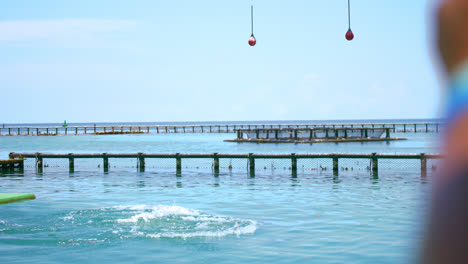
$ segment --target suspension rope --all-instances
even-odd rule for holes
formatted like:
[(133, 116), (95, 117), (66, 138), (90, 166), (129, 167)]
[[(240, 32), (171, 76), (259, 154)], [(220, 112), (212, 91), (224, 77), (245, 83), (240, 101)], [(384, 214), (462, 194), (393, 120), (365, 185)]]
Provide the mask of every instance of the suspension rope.
[(253, 8), (254, 8), (252, 3), (251, 8), (251, 33), (253, 37), (254, 33), (254, 21), (253, 12), (254, 12)]
[(348, 15), (349, 29), (351, 29), (350, 16), (350, 0), (348, 0)]

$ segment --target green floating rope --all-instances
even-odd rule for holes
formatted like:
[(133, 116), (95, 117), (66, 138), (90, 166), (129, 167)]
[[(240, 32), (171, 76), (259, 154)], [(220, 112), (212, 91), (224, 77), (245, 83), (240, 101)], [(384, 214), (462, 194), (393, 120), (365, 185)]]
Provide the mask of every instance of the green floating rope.
[(30, 193), (0, 193), (0, 204), (4, 204), (9, 203), (26, 200), (34, 199), (36, 198), (34, 194)]

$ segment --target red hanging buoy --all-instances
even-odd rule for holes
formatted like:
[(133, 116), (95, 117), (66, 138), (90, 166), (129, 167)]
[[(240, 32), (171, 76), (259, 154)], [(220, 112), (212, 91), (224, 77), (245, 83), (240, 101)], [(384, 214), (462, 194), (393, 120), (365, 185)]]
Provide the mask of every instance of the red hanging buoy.
[(249, 45), (253, 47), (254, 46), (256, 45), (256, 38), (254, 36), (253, 29), (254, 31), (253, 16), (253, 5), (252, 3), (251, 8), (251, 36), (248, 41)]
[(255, 46), (256, 44), (256, 39), (253, 34), (249, 39), (248, 42), (250, 46)]
[(354, 39), (354, 35), (351, 29), (349, 29), (346, 34), (345, 36), (348, 41), (350, 41)]
[(346, 34), (345, 35), (346, 39), (349, 41), (353, 40), (354, 38), (354, 34), (351, 29), (350, 18), (350, 0), (348, 0), (348, 18), (349, 28)]

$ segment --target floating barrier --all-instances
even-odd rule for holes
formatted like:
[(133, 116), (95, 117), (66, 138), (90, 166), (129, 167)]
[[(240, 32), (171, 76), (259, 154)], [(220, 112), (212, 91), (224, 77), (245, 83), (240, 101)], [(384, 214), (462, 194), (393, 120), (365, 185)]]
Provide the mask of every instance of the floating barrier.
[(22, 127), (14, 126), (0, 127), (0, 136), (48, 136), (71, 135), (98, 135), (121, 134), (158, 134), (181, 133), (235, 133), (239, 130), (244, 129), (275, 128), (279, 129), (284, 128), (360, 128), (370, 128), (374, 129), (383, 128), (390, 128), (392, 132), (399, 132), (403, 133), (414, 132), (433, 132), (438, 133), (440, 129), (445, 123), (369, 123), (353, 124), (349, 123), (345, 124), (205, 124), (173, 126), (163, 125), (155, 125), (151, 126), (147, 125), (105, 126), (69, 126), (65, 127), (59, 126), (48, 127), (44, 126), (43, 127), (23, 126)]
[[(215, 173), (219, 173), (221, 169), (230, 170), (233, 168), (231, 164), (231, 160), (239, 160), (245, 162), (246, 168), (252, 176), (255, 175), (255, 169), (267, 169), (266, 165), (256, 168), (256, 164), (266, 160), (284, 161), (281, 167), (288, 168), (293, 174), (297, 174), (298, 168), (298, 162), (305, 161), (322, 160), (327, 160), (332, 162), (326, 162), (330, 167), (320, 165), (317, 169), (324, 170), (331, 169), (335, 174), (340, 170), (353, 170), (353, 165), (344, 167), (339, 165), (342, 160), (345, 163), (350, 160), (357, 161), (365, 161), (360, 165), (367, 164), (365, 168), (376, 175), (379, 169), (379, 161), (388, 160), (416, 160), (420, 162), (420, 171), (422, 175), (426, 175), (428, 166), (428, 160), (434, 160), (443, 158), (438, 154), (379, 154), (375, 153), (367, 154), (298, 154), (294, 153), (288, 154), (221, 154), (217, 153), (207, 154), (183, 154), (179, 153), (171, 154), (148, 154), (144, 153), (124, 154), (103, 153), (97, 154), (55, 154), (33, 153), (10, 153), (10, 158), (33, 159), (37, 172), (42, 173), (46, 166), (44, 160), (49, 159), (63, 159), (68, 160), (68, 167), (70, 172), (74, 172), (75, 168), (75, 160), (86, 159), (99, 159), (103, 161), (98, 164), (98, 168), (102, 168), (104, 172), (108, 172), (110, 168), (109, 159), (132, 159), (136, 160), (137, 168), (140, 172), (145, 172), (147, 160), (176, 160), (169, 167), (175, 168), (176, 173), (181, 173), (184, 162), (195, 160), (200, 163), (204, 161), (209, 163), (211, 168)], [(435, 164), (430, 169), (435, 170)]]
[(10, 203), (20, 201), (34, 199), (36, 198), (34, 194), (30, 193), (0, 193), (0, 204)]

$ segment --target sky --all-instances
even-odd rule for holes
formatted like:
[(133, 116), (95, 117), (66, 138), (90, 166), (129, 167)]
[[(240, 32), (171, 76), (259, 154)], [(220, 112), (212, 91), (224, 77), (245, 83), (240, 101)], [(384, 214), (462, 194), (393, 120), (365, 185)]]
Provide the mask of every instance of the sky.
[[(430, 14), (426, 0), (399, 0), (385, 1), (351, 0), (351, 26), (355, 36), (354, 41), (347, 41), (344, 36), (348, 29), (347, 0), (197, 0), (136, 0), (132, 1), (100, 0), (63, 1), (59, 0), (6, 0), (0, 2), (0, 76), (1, 102), (0, 123), (83, 122), (229, 121), (258, 120), (299, 120), (433, 118), (438, 116), (441, 93), (430, 55), (431, 45)], [(256, 47), (250, 47), (247, 42), (250, 36), (250, 3), (254, 5)]]

